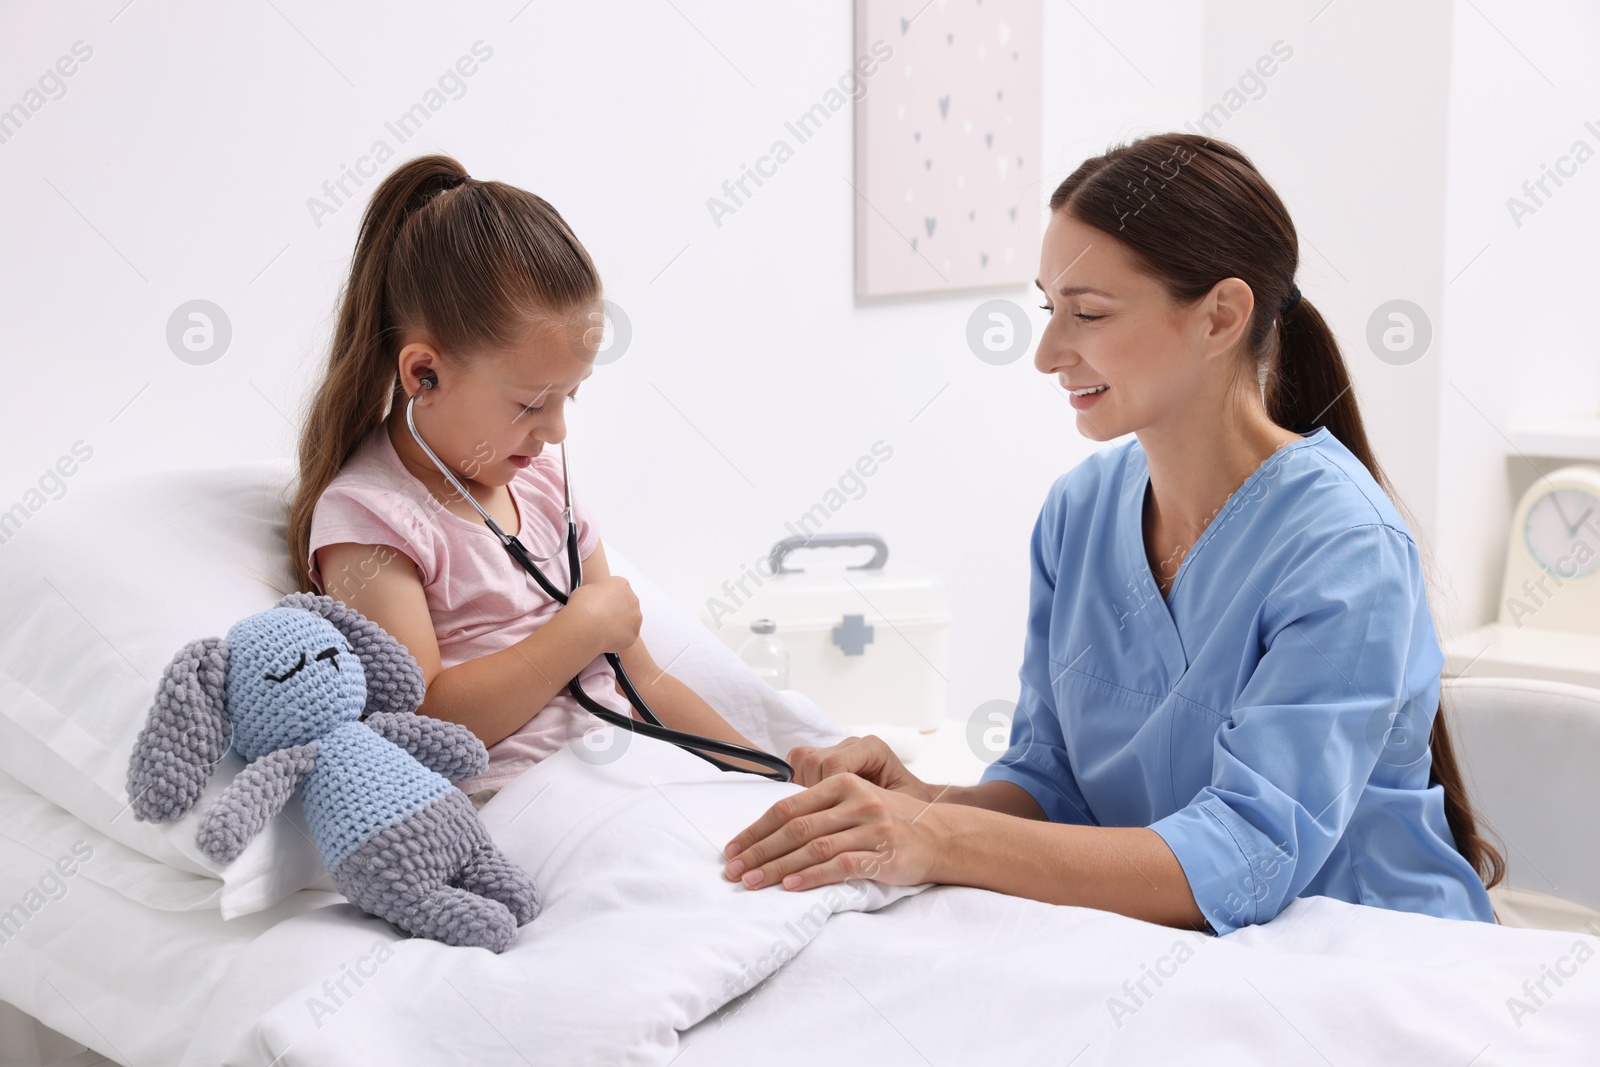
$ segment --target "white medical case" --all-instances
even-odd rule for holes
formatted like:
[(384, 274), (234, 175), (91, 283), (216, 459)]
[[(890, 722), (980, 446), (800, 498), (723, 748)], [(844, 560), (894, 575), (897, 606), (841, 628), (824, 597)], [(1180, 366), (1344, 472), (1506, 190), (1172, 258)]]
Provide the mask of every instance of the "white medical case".
[[(748, 569), (709, 598), (701, 613), (702, 622), (736, 652), (752, 637), (751, 622), (771, 618), (789, 657), (788, 687), (811, 697), (842, 729), (866, 723), (908, 726), (926, 732), (938, 729), (945, 715), (950, 615), (942, 582), (936, 575), (901, 562), (890, 568), (886, 540), (874, 533), (836, 533), (787, 538), (776, 543), (762, 566)], [(875, 551), (868, 562), (847, 566), (837, 562), (819, 562), (820, 556), (836, 557), (838, 553), (808, 554), (803, 568), (787, 563), (788, 556), (803, 549), (869, 546)]]

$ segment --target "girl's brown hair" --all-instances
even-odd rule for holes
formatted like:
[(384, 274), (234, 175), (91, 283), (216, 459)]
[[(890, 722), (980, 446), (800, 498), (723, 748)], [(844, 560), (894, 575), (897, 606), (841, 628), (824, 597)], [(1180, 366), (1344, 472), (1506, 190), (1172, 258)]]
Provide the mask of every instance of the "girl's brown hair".
[[(1405, 511), (1373, 454), (1336, 338), (1318, 310), (1304, 297), (1285, 315), (1277, 312), (1291, 299), (1298, 260), (1298, 236), (1284, 204), (1246, 156), (1232, 145), (1193, 134), (1170, 133), (1141, 138), (1084, 161), (1052, 194), (1049, 207), (1108, 234), (1130, 248), (1141, 270), (1162, 283), (1174, 303), (1189, 304), (1210, 292), (1217, 282), (1233, 276), (1247, 282), (1257, 300), (1245, 344), (1253, 359), (1254, 379), (1263, 382), (1266, 411), (1275, 424), (1304, 435), (1322, 425), (1360, 460), (1401, 512)], [(1499, 883), (1505, 874), (1504, 857), (1480, 833), (1449, 736), (1442, 699), (1432, 725), (1430, 785), (1443, 785), (1446, 818), (1458, 849), (1489, 888)]]
[(299, 479), (288, 509), (288, 544), (299, 589), (311, 589), (307, 563), (311, 520), (316, 502), (360, 442), (386, 419), (393, 404), (405, 402), (397, 364), (401, 338), (411, 333), (427, 338), (446, 360), (464, 360), (487, 350), (501, 350), (520, 343), (536, 325), (562, 321), (600, 301), (601, 279), (587, 253), (558, 212), (542, 198), (508, 184), (472, 179), (452, 157), (430, 154), (402, 164), (379, 184), (364, 212), (326, 368), (305, 415), (298, 448)]

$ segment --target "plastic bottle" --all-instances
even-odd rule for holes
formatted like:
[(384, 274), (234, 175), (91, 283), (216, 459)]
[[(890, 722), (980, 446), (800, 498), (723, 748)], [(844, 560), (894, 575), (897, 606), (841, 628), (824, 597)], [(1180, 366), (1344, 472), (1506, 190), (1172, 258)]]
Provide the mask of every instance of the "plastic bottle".
[(753, 669), (755, 673), (770, 685), (779, 690), (788, 688), (789, 655), (782, 641), (775, 636), (776, 624), (772, 619), (758, 619), (751, 623), (752, 636), (744, 642), (739, 651), (741, 659)]

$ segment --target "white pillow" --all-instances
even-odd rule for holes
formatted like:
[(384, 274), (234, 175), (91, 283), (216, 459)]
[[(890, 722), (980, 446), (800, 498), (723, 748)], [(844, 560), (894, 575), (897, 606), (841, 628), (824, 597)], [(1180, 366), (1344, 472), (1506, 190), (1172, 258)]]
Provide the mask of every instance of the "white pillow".
[(223, 880), (220, 906), (225, 917), (257, 911), (325, 876), (295, 800), (232, 865), (219, 865), (199, 851), (194, 839), (200, 816), (244, 763), (229, 751), (194, 810), (170, 825), (138, 822), (128, 807), (125, 786), (129, 756), (163, 671), (177, 651), (196, 637), (222, 635), (238, 619), (269, 608), (290, 588), (282, 506), (275, 498), (288, 479), (287, 464), (154, 472), (110, 484), (74, 483), (69, 493), (33, 514), (0, 553), (0, 600), (11, 609), (0, 620), (0, 769), (109, 838), (179, 869)]
[[(190, 814), (170, 824), (135, 821), (124, 789), (129, 757), (163, 671), (177, 651), (196, 638), (223, 635), (240, 618), (271, 608), (294, 585), (285, 538), (290, 464), (273, 462), (157, 472), (105, 484), (74, 483), (71, 493), (45, 503), (0, 549), (0, 599), (9, 609), (0, 619), (0, 769), (108, 838), (183, 871), (221, 879), (220, 908), (224, 919), (264, 909), (303, 887), (332, 889), (295, 797), (232, 864), (219, 865), (194, 844), (199, 819), (244, 763), (230, 750)], [(781, 756), (796, 744), (830, 744), (842, 735), (812, 703), (771, 689), (607, 545), (612, 572), (627, 576), (638, 592), (645, 615), (643, 635), (653, 655), (756, 743)]]
[(24, 846), (49, 863), (57, 864), (62, 877), (81, 875), (147, 907), (162, 911), (217, 910), (224, 883), (212, 877), (183, 871), (134, 850), (89, 827), (79, 819), (0, 770), (0, 837)]

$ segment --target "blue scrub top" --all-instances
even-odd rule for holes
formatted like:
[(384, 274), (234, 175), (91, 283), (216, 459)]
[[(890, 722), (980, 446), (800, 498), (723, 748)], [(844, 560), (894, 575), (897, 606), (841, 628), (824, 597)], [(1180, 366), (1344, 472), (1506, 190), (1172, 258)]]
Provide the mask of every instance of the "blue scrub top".
[(1429, 730), (1438, 705), (1443, 658), (1428, 608), (1418, 550), (1397, 511), (1360, 461), (1325, 427), (1279, 449), (1228, 499), (1183, 559), (1167, 598), (1159, 593), (1144, 548), (1143, 515), (1148, 486), (1146, 455), (1137, 439), (1099, 451), (1053, 483), (1032, 534), (1030, 604), (1019, 700), (1007, 750), (981, 777), (1015, 783), (1028, 791), (1054, 823), (1147, 827), (1162, 835), (1181, 865), (1199, 907), (1219, 935), (1273, 918), (1296, 896), (1311, 895), (1450, 918), (1495, 921), (1481, 878), (1456, 849), (1445, 817), (1442, 786), (1430, 786)]

